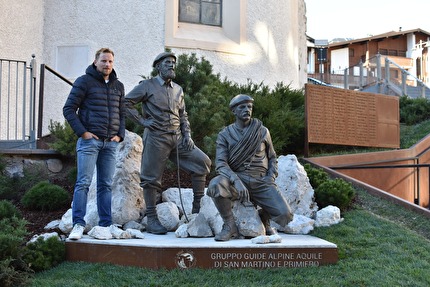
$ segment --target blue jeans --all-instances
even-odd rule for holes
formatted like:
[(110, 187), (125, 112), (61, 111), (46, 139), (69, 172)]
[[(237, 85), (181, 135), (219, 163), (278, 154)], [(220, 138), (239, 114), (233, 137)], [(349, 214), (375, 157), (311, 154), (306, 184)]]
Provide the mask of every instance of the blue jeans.
[(97, 168), (97, 206), (99, 218), (99, 225), (104, 227), (112, 225), (111, 204), (112, 189), (111, 187), (115, 170), (116, 154), (118, 143), (113, 141), (109, 141), (97, 140), (93, 138), (87, 140), (79, 138), (77, 142), (76, 150), (77, 154), (77, 179), (74, 190), (74, 195), (72, 205), (72, 215), (73, 225), (79, 224), (85, 227), (86, 223), (84, 219), (86, 213), (87, 197), (90, 185), (93, 177), (94, 169)]

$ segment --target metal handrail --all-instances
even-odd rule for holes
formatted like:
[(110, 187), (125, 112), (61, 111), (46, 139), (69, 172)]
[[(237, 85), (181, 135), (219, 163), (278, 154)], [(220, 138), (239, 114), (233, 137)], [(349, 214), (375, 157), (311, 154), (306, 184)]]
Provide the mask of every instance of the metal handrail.
[[(430, 164), (402, 164), (398, 165), (380, 165), (376, 166), (362, 165), (353, 165), (340, 167), (338, 166), (333, 166), (328, 168), (335, 170), (338, 169), (371, 169), (392, 168), (417, 168), (417, 192), (415, 196), (414, 194), (414, 204), (415, 204), (419, 205), (420, 199), (420, 187), (419, 172), (419, 168), (422, 167), (428, 168), (429, 176), (430, 174)], [(430, 196), (430, 179), (428, 184), (429, 198)], [(430, 209), (430, 204), (428, 208)]]
[(41, 64), (40, 74), (39, 95), (39, 110), (38, 108), (39, 116), (38, 121), (37, 138), (41, 139), (42, 135), (43, 115), (44, 93), (45, 71), (46, 70), (47, 70), (65, 82), (72, 86), (73, 86), (73, 82), (72, 82), (62, 75), (50, 67), (45, 64)]

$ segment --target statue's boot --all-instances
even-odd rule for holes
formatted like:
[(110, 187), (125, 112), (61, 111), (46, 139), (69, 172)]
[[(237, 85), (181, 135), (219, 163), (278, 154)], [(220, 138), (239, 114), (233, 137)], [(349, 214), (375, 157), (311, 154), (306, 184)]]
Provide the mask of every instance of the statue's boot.
[(264, 226), (266, 233), (268, 236), (277, 234), (276, 230), (272, 227), (271, 228), (270, 221), (270, 216), (267, 212), (262, 209), (259, 210), (259, 215), (262, 222)]
[(201, 204), (201, 200), (204, 195), (205, 186), (205, 182), (204, 178), (202, 179), (194, 179), (193, 177), (192, 181), (193, 193), (194, 199), (193, 197), (192, 212), (193, 214), (198, 213), (199, 213)]
[(212, 198), (224, 222), (222, 229), (215, 237), (215, 241), (227, 241), (233, 238), (238, 238), (239, 234), (237, 226), (236, 226), (231, 205), (231, 200), (227, 198), (218, 197), (216, 198)]
[(146, 229), (147, 232), (155, 234), (165, 234), (167, 233), (167, 229), (162, 225), (158, 218), (156, 210), (157, 191), (154, 189), (148, 189), (144, 188), (144, 198), (146, 205), (147, 224)]

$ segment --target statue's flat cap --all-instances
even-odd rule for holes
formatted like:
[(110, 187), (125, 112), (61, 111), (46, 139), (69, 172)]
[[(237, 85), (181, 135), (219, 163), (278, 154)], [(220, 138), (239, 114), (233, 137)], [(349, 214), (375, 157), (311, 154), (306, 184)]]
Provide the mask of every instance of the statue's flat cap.
[(248, 95), (242, 94), (240, 94), (232, 98), (229, 105), (230, 109), (234, 109), (237, 105), (248, 102), (254, 103), (254, 99)]
[(153, 67), (154, 67), (158, 64), (157, 63), (168, 57), (173, 57), (176, 61), (176, 57), (174, 53), (170, 52), (164, 52), (157, 55), (158, 56), (154, 59), (153, 63)]

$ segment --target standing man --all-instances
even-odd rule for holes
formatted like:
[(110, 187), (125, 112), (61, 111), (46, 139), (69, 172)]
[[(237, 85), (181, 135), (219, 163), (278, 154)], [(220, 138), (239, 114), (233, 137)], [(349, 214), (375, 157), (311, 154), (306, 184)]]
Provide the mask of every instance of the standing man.
[(75, 186), (72, 207), (73, 229), (68, 238), (76, 240), (81, 238), (86, 224), (84, 217), (86, 213), (87, 196), (95, 167), (97, 168), (97, 206), (100, 226), (106, 227), (112, 225), (111, 206), (112, 180), (115, 169), (116, 150), (119, 142), (123, 140), (125, 135), (124, 85), (119, 81), (113, 68), (114, 60), (114, 52), (108, 48), (101, 48), (96, 52), (94, 62), (87, 67), (85, 75), (76, 79), (63, 109), (63, 115), (79, 138), (76, 145), (77, 157), (77, 180)]
[[(161, 225), (156, 212), (156, 203), (158, 195), (161, 191), (162, 185), (161, 180), (168, 159), (177, 164), (179, 168), (191, 174), (194, 198), (193, 202), (192, 213), (198, 213), (200, 209), (200, 201), (204, 194), (206, 177), (210, 170), (211, 161), (207, 155), (194, 145), (191, 135), (190, 125), (185, 107), (183, 90), (178, 84), (174, 83), (176, 63), (176, 56), (169, 52), (163, 52), (157, 56), (153, 62), (153, 66), (158, 72), (157, 76), (140, 82), (131, 92), (126, 95), (126, 108), (127, 114), (132, 120), (145, 127), (143, 135), (143, 151), (141, 165), (141, 185), (143, 189), (146, 206), (146, 213), (148, 220), (146, 230), (151, 233), (158, 234), (167, 234), (167, 229)], [(142, 103), (142, 113), (138, 112), (134, 107), (137, 103)]]
[(237, 238), (239, 234), (232, 211), (232, 200), (239, 200), (245, 203), (250, 201), (254, 204), (261, 207), (260, 216), (265, 227), (267, 236), (276, 233), (270, 226), (270, 219), (285, 227), (292, 218), (292, 214), (286, 200), (279, 191), (275, 182), (278, 171), (276, 154), (274, 150), (269, 130), (257, 119), (252, 119), (253, 97), (241, 94), (234, 97), (230, 102), (229, 106), (236, 118), (235, 122), (225, 128), (218, 134), (216, 152), (216, 170), (218, 175), (210, 181), (207, 192), (212, 198), (224, 222), (221, 232), (215, 236), (215, 241), (227, 241), (233, 238)]

